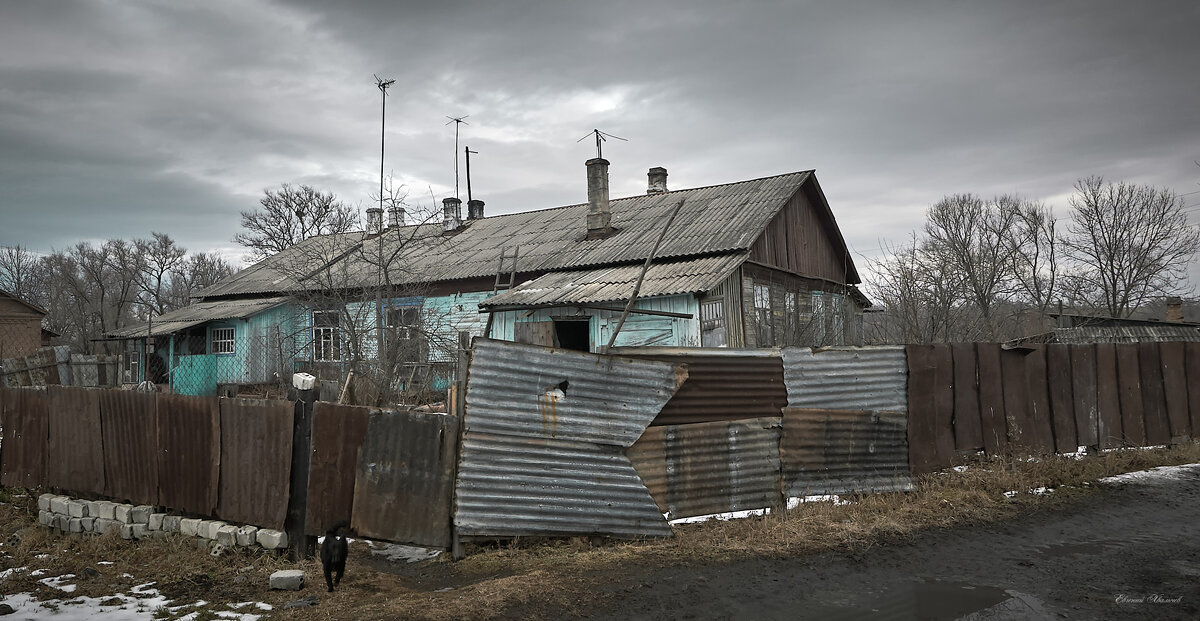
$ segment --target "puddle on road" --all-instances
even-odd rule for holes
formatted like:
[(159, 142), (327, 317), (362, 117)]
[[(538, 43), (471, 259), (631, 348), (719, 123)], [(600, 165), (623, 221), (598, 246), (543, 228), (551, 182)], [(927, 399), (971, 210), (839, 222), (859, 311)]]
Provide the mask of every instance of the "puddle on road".
[(952, 582), (924, 581), (897, 588), (870, 602), (847, 608), (818, 606), (805, 608), (803, 612), (817, 618), (841, 621), (855, 619), (894, 619), (953, 620), (997, 605), (1010, 599), (1010, 595), (1003, 589)]

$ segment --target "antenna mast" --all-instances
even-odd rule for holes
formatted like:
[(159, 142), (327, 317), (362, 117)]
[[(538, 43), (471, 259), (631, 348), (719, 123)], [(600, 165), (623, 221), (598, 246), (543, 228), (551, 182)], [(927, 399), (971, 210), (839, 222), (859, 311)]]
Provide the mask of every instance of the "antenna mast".
[(383, 207), (383, 200), (384, 194), (383, 187), (384, 181), (385, 129), (387, 88), (394, 84), (395, 79), (385, 80), (373, 74), (375, 78), (377, 87), (381, 92), (381, 152), (380, 175), (379, 204), (381, 210)]
[(453, 117), (447, 116), (446, 118), (451, 119), (444, 125), (448, 125), (455, 122), (455, 199), (459, 198), (459, 172), (457, 155), (459, 139), (459, 131), (460, 125), (465, 124), (470, 125), (464, 119), (469, 117), (469, 115), (465, 115), (461, 117)]
[(468, 194), (468, 207), (472, 200), (471, 178), (470, 171), (470, 154), (478, 154), (478, 152), (470, 150), (468, 146), (464, 146), (466, 169), (466, 174)]
[(593, 130), (577, 141), (577, 143), (589, 137), (594, 135), (596, 144), (597, 154), (597, 158), (602, 158), (602, 142), (606, 141), (609, 138), (614, 138), (623, 141), (628, 141), (627, 139), (607, 133), (597, 129), (593, 129)]

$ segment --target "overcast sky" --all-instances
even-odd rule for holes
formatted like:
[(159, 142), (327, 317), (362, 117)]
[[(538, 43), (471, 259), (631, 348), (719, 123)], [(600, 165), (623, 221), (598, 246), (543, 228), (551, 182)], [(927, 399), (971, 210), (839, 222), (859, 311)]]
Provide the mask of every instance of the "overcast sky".
[(0, 1), (0, 245), (22, 244), (42, 253), (84, 240), (131, 239), (165, 231), (190, 250), (216, 250), (238, 260), (239, 211), (255, 208), (263, 190), (285, 182), (312, 184), (364, 209), (379, 175), (380, 95), (371, 74), (397, 80), (388, 97), (386, 167), (411, 190), (410, 200), (428, 205), (454, 192), (454, 128), (445, 117), (468, 115), (460, 143), (472, 147), (472, 187), (490, 215), (586, 202), (584, 161), (595, 155), (593, 141), (575, 142), (594, 127), (629, 140), (605, 143), (614, 198), (645, 192), (647, 168), (665, 166), (670, 189), (711, 185), (812, 168), (816, 172), (852, 251), (877, 257), (881, 241), (901, 242), (923, 222), (925, 208), (944, 195), (1016, 193), (1049, 202), (1064, 216), (1073, 181), (1087, 174), (1170, 187), (1185, 196), (1194, 223), (1200, 220), (1200, 1), (981, 2), (677, 2), (263, 2), (258, 0), (34, 2)]

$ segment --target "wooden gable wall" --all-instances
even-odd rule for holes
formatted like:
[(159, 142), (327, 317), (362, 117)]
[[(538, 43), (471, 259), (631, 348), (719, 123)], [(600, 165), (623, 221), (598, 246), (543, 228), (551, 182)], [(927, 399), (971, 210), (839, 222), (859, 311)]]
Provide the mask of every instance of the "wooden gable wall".
[(853, 267), (846, 264), (847, 259), (840, 248), (837, 231), (814, 201), (819, 199), (813, 195), (814, 190), (811, 181), (807, 181), (772, 220), (751, 248), (749, 257), (751, 261), (773, 266), (801, 275), (837, 283), (846, 283), (847, 273), (853, 274)]

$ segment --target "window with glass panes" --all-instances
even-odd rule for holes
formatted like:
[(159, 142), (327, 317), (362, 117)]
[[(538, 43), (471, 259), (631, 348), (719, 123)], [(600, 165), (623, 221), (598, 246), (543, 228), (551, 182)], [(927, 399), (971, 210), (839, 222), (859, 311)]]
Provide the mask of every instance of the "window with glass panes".
[(317, 311), (312, 312), (313, 326), (313, 359), (319, 361), (340, 361), (340, 312), (335, 310)]

